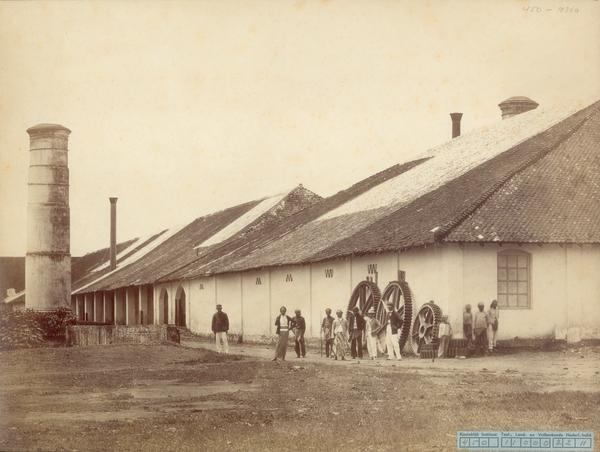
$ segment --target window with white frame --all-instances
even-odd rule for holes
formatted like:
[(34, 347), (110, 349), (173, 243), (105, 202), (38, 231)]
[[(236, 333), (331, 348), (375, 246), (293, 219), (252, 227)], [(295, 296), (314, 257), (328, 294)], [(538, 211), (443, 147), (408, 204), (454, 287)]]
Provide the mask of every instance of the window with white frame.
[(499, 307), (504, 308), (530, 308), (531, 296), (530, 290), (531, 284), (531, 254), (520, 250), (506, 250), (498, 253), (497, 258), (497, 299)]

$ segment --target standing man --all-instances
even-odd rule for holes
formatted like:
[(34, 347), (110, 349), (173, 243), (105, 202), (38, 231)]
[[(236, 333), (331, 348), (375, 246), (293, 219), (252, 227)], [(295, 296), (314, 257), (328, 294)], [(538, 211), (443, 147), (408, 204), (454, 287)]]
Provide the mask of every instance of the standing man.
[(469, 352), (472, 348), (473, 336), (473, 315), (471, 311), (471, 304), (465, 305), (465, 310), (463, 314), (463, 335), (466, 342), (466, 347)]
[(484, 303), (480, 302), (478, 305), (478, 311), (474, 313), (473, 321), (473, 325), (475, 341), (475, 351), (484, 355), (486, 354), (487, 338), (486, 332), (488, 327), (487, 316), (484, 310)]
[(325, 351), (326, 357), (330, 357), (330, 352), (333, 356), (333, 344), (334, 340), (333, 331), (333, 324), (334, 318), (331, 314), (331, 309), (327, 307), (325, 311), (326, 315), (322, 322), (321, 328), (323, 339), (325, 342)]
[(367, 312), (367, 316), (365, 324), (365, 333), (367, 344), (367, 349), (371, 360), (377, 359), (378, 351), (378, 338), (377, 331), (380, 327), (380, 323), (378, 321), (375, 317), (375, 310), (372, 306)]
[(361, 358), (363, 357), (363, 349), (362, 351), (363, 343), (362, 345), (363, 332), (365, 328), (365, 322), (364, 318), (361, 314), (359, 309), (356, 305), (352, 310), (353, 314), (350, 318), (349, 325), (349, 332), (351, 340), (351, 353), (352, 359)]
[(498, 327), (499, 314), (497, 304), (497, 300), (493, 300), (488, 311), (487, 316), (488, 327), (487, 331), (488, 341), (488, 346), (489, 352), (496, 351), (496, 338)]
[(285, 358), (287, 348), (290, 328), (293, 326), (293, 319), (285, 314), (287, 310), (285, 306), (280, 307), (280, 315), (278, 315), (275, 321), (276, 329), (276, 333), (278, 337), (278, 341), (276, 349), (276, 354), (272, 361), (276, 361), (279, 359), (283, 361)]
[(440, 322), (438, 330), (438, 334), (439, 342), (438, 357), (443, 358), (447, 358), (449, 345), (452, 333), (452, 329), (448, 319), (448, 315), (443, 315)]
[(343, 317), (343, 310), (337, 310), (336, 313), (337, 318), (334, 319), (332, 326), (334, 337), (334, 347), (335, 359), (341, 358), (341, 360), (345, 360), (345, 354), (346, 356), (348, 338), (347, 333), (347, 321)]
[(402, 327), (403, 322), (401, 317), (395, 309), (393, 302), (389, 301), (387, 304), (386, 339), (387, 351), (388, 355), (387, 359), (389, 360), (393, 359), (395, 354), (397, 361), (402, 359), (400, 351), (399, 340), (399, 331)]
[(295, 351), (298, 359), (299, 357), (305, 358), (306, 353), (305, 346), (305, 341), (304, 337), (306, 328), (305, 319), (301, 316), (301, 312), (298, 308), (295, 311), (295, 316), (293, 319), (293, 324), (295, 339)]
[(223, 353), (228, 354), (229, 350), (227, 334), (229, 327), (229, 321), (228, 317), (226, 313), (222, 312), (222, 305), (217, 303), (216, 308), (217, 312), (213, 315), (212, 322), (212, 330), (215, 335), (216, 347), (217, 353)]

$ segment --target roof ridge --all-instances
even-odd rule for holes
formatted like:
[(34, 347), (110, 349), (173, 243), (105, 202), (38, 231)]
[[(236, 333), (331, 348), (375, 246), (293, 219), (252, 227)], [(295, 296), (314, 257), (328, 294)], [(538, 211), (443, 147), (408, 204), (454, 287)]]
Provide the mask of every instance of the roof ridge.
[[(264, 212), (252, 222), (231, 236), (222, 241), (208, 247), (207, 251), (196, 256), (196, 258), (186, 263), (159, 277), (156, 281), (170, 281), (168, 278), (172, 275), (189, 266), (213, 255), (217, 254), (213, 261), (219, 260), (222, 256), (218, 255), (219, 252), (235, 241), (239, 234), (246, 230), (253, 225), (257, 223), (258, 220), (276, 209), (285, 199), (289, 198), (292, 194), (301, 190), (312, 194), (319, 198), (317, 202), (321, 202), (324, 198), (318, 194), (307, 188), (301, 183), (290, 190), (262, 199), (265, 200), (280, 196), (278, 202)], [(251, 243), (245, 242), (224, 255), (225, 256), (229, 255), (246, 247)], [(294, 216), (306, 209), (303, 209), (290, 216)], [(199, 246), (194, 247), (199, 249)]]
[[(592, 116), (600, 110), (600, 100), (584, 108), (576, 113), (581, 113), (588, 109), (593, 111), (592, 112), (587, 115), (569, 131), (555, 143), (547, 149), (530, 157), (526, 161), (495, 183), (471, 204), (464, 208), (456, 217), (433, 233), (435, 242), (441, 241), (445, 238), (458, 226), (480, 207), (494, 194), (514, 177), (545, 157), (574, 135), (583, 125), (589, 121)], [(518, 144), (512, 148), (505, 151), (505, 153), (547, 132), (551, 129), (569, 120), (569, 116), (561, 121), (533, 136), (524, 142)]]

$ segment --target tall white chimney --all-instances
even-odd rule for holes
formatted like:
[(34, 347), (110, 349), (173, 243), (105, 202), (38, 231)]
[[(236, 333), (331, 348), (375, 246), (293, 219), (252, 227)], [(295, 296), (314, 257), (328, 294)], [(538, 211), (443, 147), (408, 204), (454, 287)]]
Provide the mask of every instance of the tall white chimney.
[(70, 231), (68, 149), (68, 139), (70, 130), (60, 125), (52, 124), (40, 124), (26, 130), (30, 137), (30, 160), (28, 180), (26, 279), (25, 283), (26, 295), (26, 308), (42, 311), (49, 311), (61, 308), (70, 308), (71, 282)]

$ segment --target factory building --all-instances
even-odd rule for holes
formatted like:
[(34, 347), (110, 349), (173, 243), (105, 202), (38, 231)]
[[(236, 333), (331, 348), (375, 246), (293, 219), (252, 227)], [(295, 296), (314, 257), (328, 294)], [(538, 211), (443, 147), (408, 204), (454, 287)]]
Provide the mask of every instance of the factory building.
[(174, 323), (199, 334), (210, 334), (210, 322), (216, 303), (222, 304), (231, 321), (231, 333), (242, 335), (245, 340), (263, 340), (274, 334), (273, 320), (281, 305), (301, 309), (307, 321), (307, 337), (318, 337), (320, 323), (325, 307), (346, 309), (354, 289), (366, 279), (382, 293), (390, 282), (402, 280), (413, 303), (411, 323), (419, 306), (433, 299), (448, 317), (457, 335), (461, 335), (463, 305), (499, 300), (501, 324), (498, 339), (566, 339), (572, 342), (600, 336), (600, 102), (575, 110), (543, 108), (523, 96), (501, 102), (502, 117), (494, 125), (460, 134), (460, 114), (452, 114), (452, 139), (417, 158), (385, 170), (325, 199), (301, 186), (282, 194), (246, 203), (200, 218), (187, 225), (135, 240), (104, 264), (97, 266), (73, 284), (71, 304), (81, 320), (114, 322), (119, 324)]

